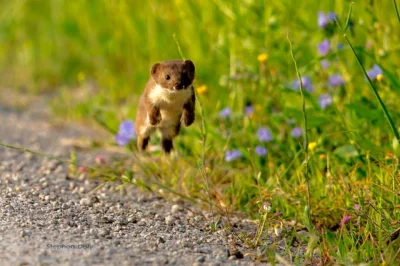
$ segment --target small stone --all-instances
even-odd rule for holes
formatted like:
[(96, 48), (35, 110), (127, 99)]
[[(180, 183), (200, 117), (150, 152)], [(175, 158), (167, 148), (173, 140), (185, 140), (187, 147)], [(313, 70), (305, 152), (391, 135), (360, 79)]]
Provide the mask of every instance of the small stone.
[(179, 205), (176, 204), (172, 205), (171, 209), (171, 213), (176, 213), (183, 210), (183, 208)]
[(122, 218), (119, 220), (118, 219), (118, 224), (122, 226), (124, 226), (128, 224), (128, 221), (126, 219)]
[(204, 262), (206, 259), (206, 257), (204, 256), (199, 256), (194, 260), (197, 262)]
[(45, 201), (49, 201), (50, 200), (50, 196), (48, 195), (47, 194), (44, 198)]
[(86, 174), (85, 173), (81, 173), (78, 178), (79, 181), (84, 181), (86, 178)]
[(110, 234), (110, 230), (106, 229), (108, 228), (105, 228), (101, 229), (99, 233), (101, 237), (102, 235), (103, 237), (109, 235)]
[(44, 182), (41, 184), (42, 188), (44, 188), (48, 187), (48, 182)]
[(93, 205), (93, 203), (91, 199), (89, 198), (82, 198), (80, 201), (80, 205), (92, 207)]
[(213, 251), (209, 248), (202, 247), (198, 247), (194, 249), (194, 252), (197, 253), (209, 254)]
[(231, 260), (235, 260), (236, 258), (236, 256), (232, 255), (231, 257), (230, 255), (228, 259)]
[(194, 220), (197, 222), (198, 222), (203, 220), (203, 217), (201, 216), (195, 216)]
[(168, 225), (168, 226), (173, 225), (174, 221), (173, 222), (173, 217), (170, 215), (169, 215), (165, 217), (165, 224)]
[(85, 188), (84, 187), (80, 187), (79, 189), (79, 193), (83, 194), (84, 192), (85, 194)]
[(22, 236), (20, 237), (25, 237), (30, 235), (30, 232), (26, 230), (22, 230), (20, 234)]
[(146, 226), (147, 225), (146, 220), (142, 219), (137, 223), (139, 226)]
[(54, 173), (60, 173), (64, 171), (62, 170), (64, 170), (62, 165), (60, 164), (59, 164), (54, 171)]
[(102, 217), (101, 222), (104, 223), (112, 223), (114, 222), (114, 218), (111, 216), (104, 216), (106, 217)]
[(136, 223), (137, 221), (136, 217), (130, 216), (127, 220), (128, 223)]

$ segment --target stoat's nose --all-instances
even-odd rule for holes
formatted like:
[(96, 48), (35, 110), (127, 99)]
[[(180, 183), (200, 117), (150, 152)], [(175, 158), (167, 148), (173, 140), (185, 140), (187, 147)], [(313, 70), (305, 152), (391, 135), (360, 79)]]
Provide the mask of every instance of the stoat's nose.
[(176, 83), (178, 84), (175, 84), (173, 88), (175, 89), (173, 90), (180, 90), (185, 88), (186, 87), (182, 84), (180, 83)]

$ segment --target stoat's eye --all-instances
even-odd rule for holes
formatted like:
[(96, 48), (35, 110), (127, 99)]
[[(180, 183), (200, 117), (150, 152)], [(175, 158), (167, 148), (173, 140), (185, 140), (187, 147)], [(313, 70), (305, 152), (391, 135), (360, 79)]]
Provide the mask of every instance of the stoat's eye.
[(171, 79), (170, 78), (170, 75), (166, 75), (165, 78), (167, 80)]

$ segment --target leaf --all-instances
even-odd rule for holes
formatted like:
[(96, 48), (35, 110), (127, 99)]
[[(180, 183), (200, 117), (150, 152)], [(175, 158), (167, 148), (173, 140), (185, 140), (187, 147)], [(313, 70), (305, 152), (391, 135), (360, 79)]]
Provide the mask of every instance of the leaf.
[(339, 147), (336, 149), (335, 150), (333, 153), (340, 157), (345, 158), (343, 159), (348, 159), (359, 156), (359, 152), (358, 151), (354, 146), (355, 145), (350, 144), (346, 144), (346, 145)]
[(350, 6), (349, 12), (347, 18), (345, 27), (344, 32), (345, 33), (346, 33), (350, 25), (351, 17), (352, 9), (354, 2), (352, 2)]
[(372, 109), (362, 104), (347, 104), (346, 107), (355, 112), (357, 116), (358, 117), (362, 118), (366, 118), (370, 121), (376, 120), (380, 120), (381, 116), (381, 111), (378, 109)]

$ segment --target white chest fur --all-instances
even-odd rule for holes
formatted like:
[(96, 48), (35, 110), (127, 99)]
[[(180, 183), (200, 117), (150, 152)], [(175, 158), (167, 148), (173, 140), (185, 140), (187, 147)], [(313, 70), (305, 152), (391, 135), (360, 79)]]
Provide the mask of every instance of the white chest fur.
[(150, 92), (149, 94), (149, 98), (152, 103), (159, 106), (161, 109), (164, 108), (171, 108), (175, 109), (175, 108), (179, 109), (183, 108), (183, 106), (189, 99), (191, 97), (192, 91), (190, 88), (185, 89), (176, 91), (162, 88), (161, 86), (157, 84), (153, 88)]
[(184, 104), (189, 100), (192, 95), (192, 88), (183, 89), (183, 90), (174, 91), (162, 88), (160, 85), (155, 85), (149, 94), (149, 98), (152, 103), (160, 108), (161, 118), (161, 123), (156, 127), (167, 128), (173, 125), (176, 125), (177, 121), (179, 121), (182, 114)]

